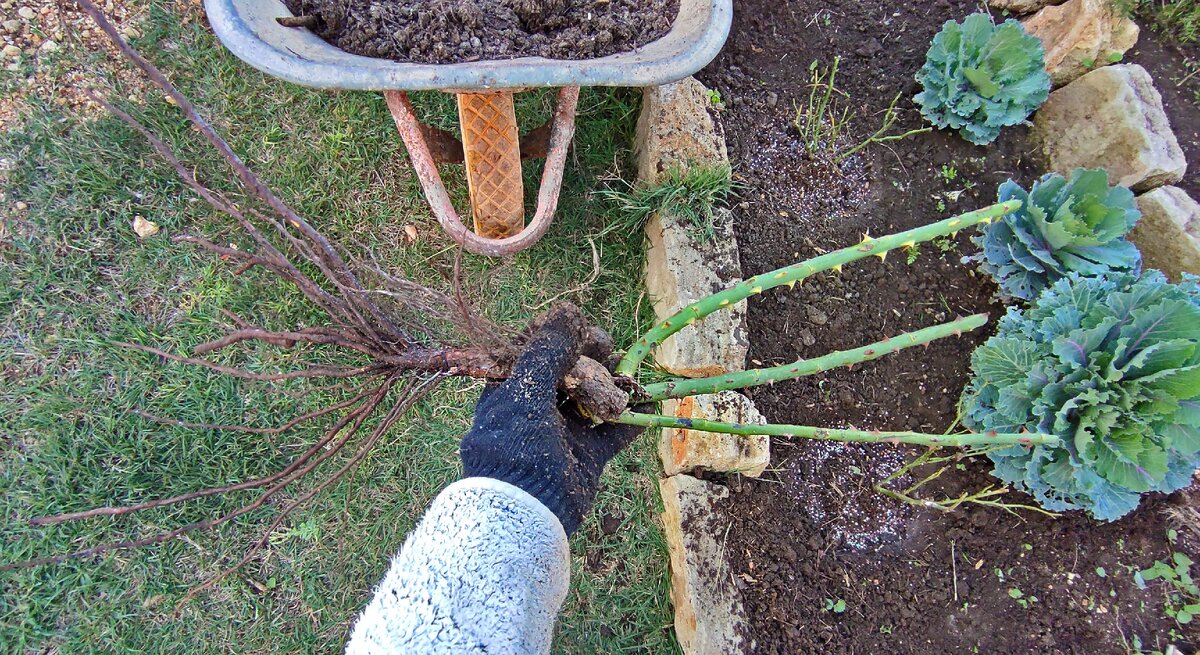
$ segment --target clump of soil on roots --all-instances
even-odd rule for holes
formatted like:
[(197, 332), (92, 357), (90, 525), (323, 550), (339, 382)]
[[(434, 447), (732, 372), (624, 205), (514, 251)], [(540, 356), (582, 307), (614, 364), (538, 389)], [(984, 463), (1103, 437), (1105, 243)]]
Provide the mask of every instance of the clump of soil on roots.
[(451, 63), (535, 56), (568, 60), (595, 58), (630, 51), (656, 40), (668, 32), (680, 7), (677, 0), (412, 0), (284, 0), (284, 4), (297, 16), (315, 16), (314, 31), (322, 38), (345, 51), (370, 57), (425, 63)]
[[(1169, 497), (1147, 497), (1139, 510), (1115, 523), (1101, 524), (1077, 512), (1056, 518), (970, 506), (950, 514), (914, 507), (879, 495), (871, 489), (917, 450), (772, 439), (772, 463), (761, 480), (716, 477), (731, 490), (711, 528), (720, 532), (730, 564), (721, 577), (737, 586), (747, 614), (747, 653), (1127, 653), (1136, 635), (1147, 649), (1163, 649), (1172, 642), (1190, 652), (1200, 640), (1195, 630), (1164, 617), (1162, 583), (1138, 590), (1131, 573), (1170, 556), (1165, 510), (1200, 502), (1197, 486)], [(989, 148), (974, 147), (951, 133), (926, 133), (869, 148), (839, 163), (830, 156), (809, 154), (792, 126), (798, 106), (807, 106), (811, 61), (827, 66), (839, 55), (838, 99), (853, 111), (852, 133), (860, 139), (875, 131), (894, 96), (902, 92), (895, 134), (924, 126), (910, 99), (918, 90), (913, 78), (935, 33), (946, 19), (959, 19), (979, 9), (971, 0), (925, 2), (744, 0), (723, 54), (698, 77), (725, 102), (722, 120), (735, 170), (744, 187), (733, 210), (744, 275), (756, 275), (876, 235), (908, 229), (993, 203), (997, 186), (1010, 177), (1027, 186), (1045, 171), (1025, 127), (1008, 128)], [(925, 244), (911, 257), (902, 252), (848, 266), (841, 275), (825, 275), (750, 299), (748, 314), (751, 366), (770, 366), (848, 348), (977, 312), (989, 312), (992, 326), (852, 368), (747, 391), (771, 423), (941, 432), (956, 421), (958, 396), (969, 376), (969, 354), (991, 331), (1004, 308), (992, 300), (996, 287), (959, 260), (974, 249), (965, 233), (954, 239)], [(942, 497), (997, 484), (985, 459), (952, 469), (923, 495)], [(1176, 548), (1195, 556), (1196, 544), (1180, 542)], [(1032, 503), (1028, 497), (1012, 492), (1006, 501)], [(846, 601), (843, 613), (825, 609), (838, 600)]]

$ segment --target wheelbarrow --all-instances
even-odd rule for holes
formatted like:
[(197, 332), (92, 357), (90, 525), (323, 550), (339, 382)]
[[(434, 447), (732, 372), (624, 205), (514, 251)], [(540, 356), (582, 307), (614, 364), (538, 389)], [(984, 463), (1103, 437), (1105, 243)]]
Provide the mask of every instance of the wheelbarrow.
[[(403, 63), (351, 54), (331, 45), (306, 28), (285, 26), (276, 19), (293, 16), (280, 0), (205, 0), (206, 13), (217, 37), (235, 55), (257, 69), (295, 84), (324, 89), (382, 91), (433, 213), (447, 234), (471, 253), (493, 256), (509, 255), (530, 247), (547, 232), (556, 209), (581, 86), (652, 86), (674, 81), (696, 72), (716, 56), (729, 33), (733, 0), (681, 0), (678, 16), (666, 35), (634, 51), (585, 60), (554, 60), (538, 57), (450, 64)], [(461, 143), (450, 133), (418, 122), (406, 91), (439, 90), (456, 94), (462, 139)], [(513, 96), (518, 91), (561, 86), (551, 121), (523, 136), (518, 133)], [(474, 229), (466, 228), (453, 206), (437, 168), (438, 163), (464, 163)], [(521, 158), (545, 157), (534, 217), (525, 224)]]

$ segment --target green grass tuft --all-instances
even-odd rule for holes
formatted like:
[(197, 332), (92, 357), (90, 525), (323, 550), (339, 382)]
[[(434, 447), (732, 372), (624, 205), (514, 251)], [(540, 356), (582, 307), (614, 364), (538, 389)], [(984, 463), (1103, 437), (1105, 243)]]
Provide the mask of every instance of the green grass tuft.
[(599, 192), (599, 196), (613, 204), (623, 216), (621, 220), (613, 225), (613, 229), (626, 233), (637, 233), (653, 215), (662, 211), (682, 219), (700, 241), (709, 241), (715, 238), (714, 211), (725, 204), (735, 189), (730, 166), (691, 166), (685, 170), (678, 168), (667, 169), (655, 184), (634, 186), (624, 183), (624, 189), (607, 188)]
[(1145, 20), (1150, 26), (1169, 40), (1182, 44), (1194, 43), (1200, 40), (1200, 4), (1193, 0), (1111, 0), (1115, 9), (1129, 15), (1135, 15)]

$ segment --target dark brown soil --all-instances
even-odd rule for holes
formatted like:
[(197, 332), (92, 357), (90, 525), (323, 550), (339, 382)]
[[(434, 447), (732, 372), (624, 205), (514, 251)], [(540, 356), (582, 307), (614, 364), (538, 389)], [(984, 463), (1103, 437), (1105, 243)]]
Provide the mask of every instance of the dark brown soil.
[[(902, 464), (909, 452), (887, 448), (773, 440), (772, 465), (761, 481), (731, 477), (727, 553), (748, 614), (750, 653), (1127, 653), (1136, 635), (1149, 651), (1173, 642), (1191, 653), (1200, 636), (1162, 615), (1162, 586), (1138, 590), (1131, 573), (1169, 555), (1163, 509), (1186, 498), (1149, 498), (1137, 512), (1114, 524), (1101, 524), (1075, 513), (1054, 520), (1034, 513), (970, 508), (948, 514), (911, 507), (873, 493), (872, 484)], [(722, 118), (736, 174), (745, 186), (735, 210), (743, 273), (751, 276), (874, 235), (906, 229), (995, 202), (996, 187), (1010, 176), (1027, 185), (1043, 171), (1025, 127), (1008, 128), (991, 147), (974, 147), (952, 133), (929, 133), (874, 147), (840, 165), (807, 153), (792, 127), (796, 105), (806, 104), (810, 61), (842, 57), (837, 83), (855, 116), (852, 132), (860, 138), (874, 130), (895, 93), (903, 92), (897, 133), (923, 125), (910, 99), (918, 90), (912, 78), (941, 22), (976, 11), (977, 3), (966, 0), (887, 2), (880, 0), (745, 0), (737, 5), (733, 31), (723, 54), (699, 76), (724, 99)], [(862, 344), (981, 310), (996, 318), (1004, 309), (992, 302), (994, 286), (958, 261), (973, 248), (962, 233), (953, 241), (925, 245), (910, 263), (903, 253), (845, 268), (844, 273), (757, 297), (748, 306), (752, 365), (774, 365)], [(958, 395), (969, 375), (968, 355), (992, 328), (895, 355), (864, 366), (755, 390), (751, 396), (770, 421), (825, 426), (942, 431), (954, 422)], [(986, 460), (947, 473), (940, 491), (978, 490), (993, 483)], [(847, 608), (841, 613), (825, 610), (840, 599)], [(1012, 493), (1008, 502), (1031, 502)]]
[(451, 63), (535, 56), (568, 60), (593, 58), (633, 50), (665, 35), (678, 12), (679, 0), (284, 0), (284, 4), (297, 16), (316, 16), (315, 32), (325, 40), (347, 52), (371, 57), (426, 63)]

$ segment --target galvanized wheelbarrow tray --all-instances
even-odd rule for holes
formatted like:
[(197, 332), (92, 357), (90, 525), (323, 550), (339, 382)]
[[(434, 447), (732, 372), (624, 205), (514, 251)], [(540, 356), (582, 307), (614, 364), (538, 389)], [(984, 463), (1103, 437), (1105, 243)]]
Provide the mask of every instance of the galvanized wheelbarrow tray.
[[(470, 252), (494, 256), (512, 254), (532, 245), (547, 231), (556, 208), (568, 147), (574, 132), (574, 122), (580, 86), (652, 86), (678, 80), (699, 70), (716, 56), (728, 35), (732, 14), (731, 0), (681, 0), (679, 13), (668, 34), (634, 51), (588, 60), (554, 60), (538, 57), (450, 64), (403, 63), (351, 54), (332, 46), (307, 29), (282, 26), (276, 18), (292, 16), (280, 0), (205, 0), (206, 11), (216, 36), (234, 54), (257, 69), (290, 82), (323, 89), (382, 91), (435, 216), (448, 234)], [(438, 90), (456, 93), (463, 139), (460, 147), (453, 134), (418, 123), (405, 91)], [(541, 87), (561, 87), (552, 121), (523, 137), (518, 134), (512, 93)], [(447, 161), (465, 163), (475, 231), (465, 226), (452, 205), (436, 166)], [(534, 217), (525, 225), (521, 157), (546, 157)]]

